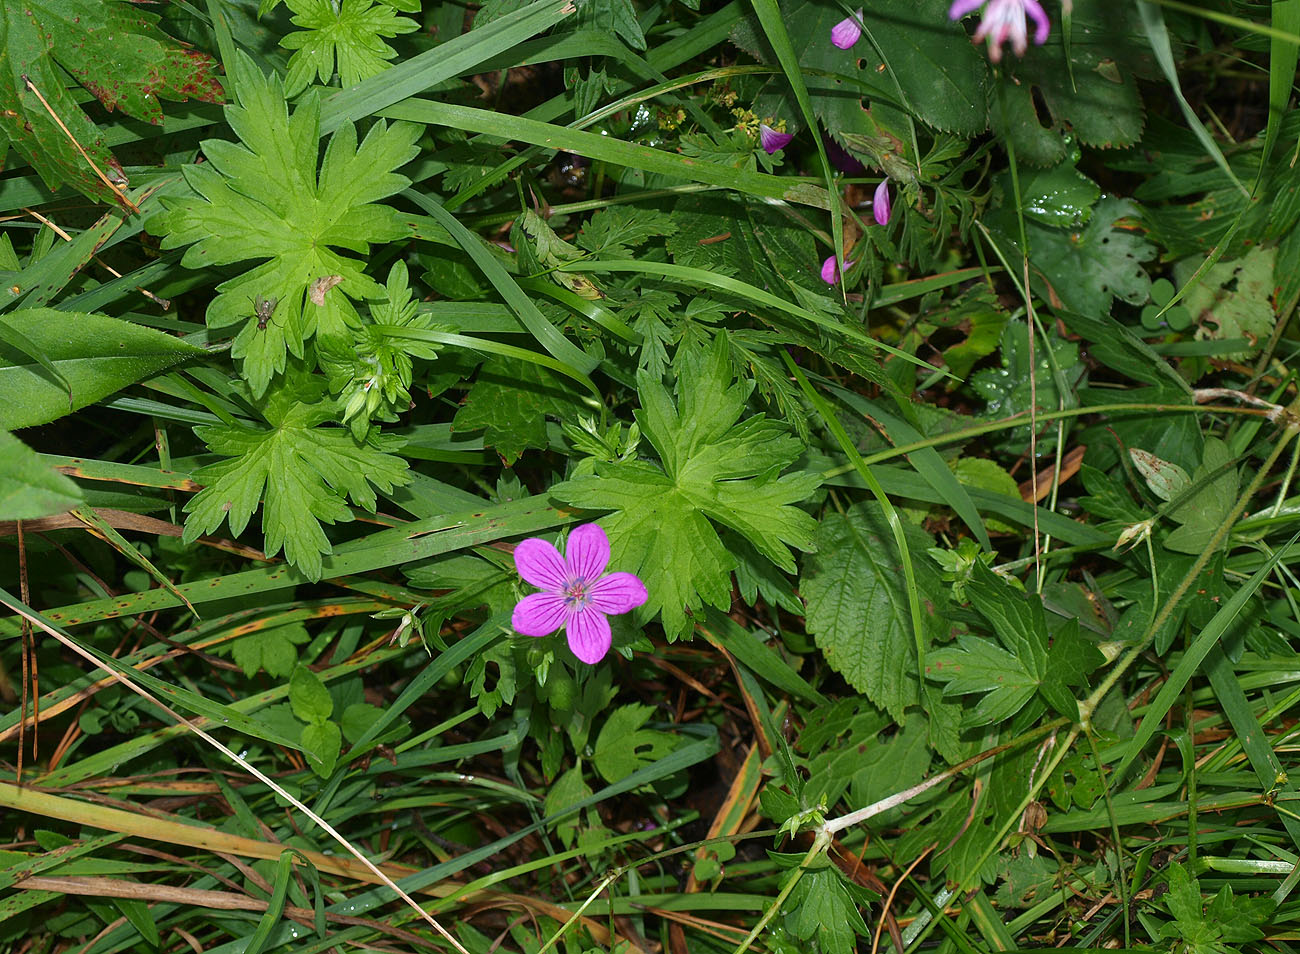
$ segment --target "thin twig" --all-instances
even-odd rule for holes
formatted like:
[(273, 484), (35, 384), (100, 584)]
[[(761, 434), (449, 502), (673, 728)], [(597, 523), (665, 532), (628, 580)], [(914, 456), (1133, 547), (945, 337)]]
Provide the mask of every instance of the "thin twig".
[(136, 214), (140, 213), (138, 206), (127, 197), (121, 186), (109, 179), (89, 155), (25, 73), (21, 78), (26, 86), (37, 98), (59, 127), (73, 144), (98, 177), (118, 198), (130, 211)]

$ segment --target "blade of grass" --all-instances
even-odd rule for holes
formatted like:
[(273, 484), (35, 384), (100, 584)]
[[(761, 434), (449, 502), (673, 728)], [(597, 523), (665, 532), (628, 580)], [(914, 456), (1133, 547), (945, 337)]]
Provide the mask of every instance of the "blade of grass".
[[(790, 86), (806, 126), (816, 146), (827, 195), (833, 198), (831, 210), (832, 241), (838, 274), (846, 272), (842, 212), (835, 183), (835, 176), (827, 154), (807, 88), (802, 75), (799, 58), (794, 49), (777, 0), (750, 0), (760, 25), (776, 56)], [(841, 295), (846, 292), (841, 282)]]
[(908, 353), (879, 342), (855, 327), (819, 314), (747, 283), (702, 269), (662, 262), (640, 261), (586, 261), (570, 267), (564, 266), (561, 270), (597, 272), (627, 272), (652, 274), (681, 281), (692, 286), (709, 286), (774, 309), (836, 333), (874, 350), (883, 351), (924, 369), (949, 377), (948, 373)]
[[(1300, 59), (1300, 44), (1275, 35), (1270, 35), (1269, 81), (1269, 111), (1261, 160), (1261, 171), (1266, 168), (1276, 142), (1291, 94), (1296, 74), (1297, 64)], [(1273, 26), (1293, 35), (1300, 34), (1300, 0), (1274, 0), (1270, 7)]]
[(247, 938), (245, 954), (262, 954), (271, 933), (281, 921), (287, 897), (288, 888), (293, 869), (295, 850), (287, 847), (281, 854), (277, 864), (271, 896), (254, 932)]
[(576, 11), (571, 0), (539, 0), (404, 61), (325, 100), (321, 105), (319, 132), (324, 138), (346, 122), (361, 120), (452, 78), (475, 69), (483, 62), (552, 27)]
[(384, 109), (380, 114), (385, 118), (446, 127), (529, 143), (557, 151), (565, 151), (611, 164), (724, 187), (762, 198), (778, 199), (824, 209), (829, 208), (830, 197), (823, 188), (791, 177), (770, 175), (688, 157), (615, 138), (495, 112), (424, 99), (412, 99)]
[[(0, 600), (69, 649), (93, 664), (106, 668), (128, 689), (160, 709), (175, 722), (185, 727), (253, 776), (302, 813), (346, 850), (417, 913), (460, 954), (470, 954), (446, 929), (366, 856), (332, 826), (268, 776), (203, 730), (184, 718), (121, 671), (123, 667), (110, 657), (78, 642), (56, 628), (34, 611), (14, 599), (0, 588)], [(196, 695), (162, 683), (162, 688), (172, 698), (180, 700)], [(146, 681), (145, 674), (128, 670), (135, 679)], [(245, 733), (261, 738), (268, 733), (264, 729), (260, 732)], [(226, 724), (230, 717), (226, 716), (221, 721)]]
[[(1218, 644), (1214, 642), (1204, 654), (1204, 671), (1259, 781), (1262, 793), (1267, 801), (1285, 793), (1293, 796), (1300, 788), (1295, 780), (1289, 777), (1257, 719), (1230, 662)], [(1296, 846), (1300, 848), (1300, 817), (1289, 811), (1278, 811), (1278, 816)], [(1275, 559), (1281, 556), (1279, 551), (1275, 555)], [(1300, 538), (1298, 533), (1291, 541)]]
[(1162, 11), (1153, 3), (1143, 0), (1138, 0), (1137, 7), (1150, 45), (1189, 127), (1200, 143), (1208, 156), (1218, 165), (1228, 178), (1243, 194), (1249, 196), (1249, 192), (1235, 175), (1219, 147), (1184, 96)]
[[(1142, 723), (1125, 747), (1125, 753), (1112, 775), (1120, 780), (1146, 744), (1160, 728), (1164, 717), (1176, 701), (1186, 684), (1199, 669), (1206, 656), (1279, 562), (1286, 550), (1282, 547), (1242, 585), (1197, 635), (1154, 699), (1144, 712)], [(1300, 532), (1289, 540), (1288, 547), (1300, 539)]]
[(786, 367), (843, 451), (865, 482), (882, 510), (898, 548), (904, 575), (917, 659), (917, 672), (925, 672), (925, 637), (920, 606), (920, 596), (917, 588), (911, 554), (898, 513), (827, 401), (817, 392), (790, 355), (782, 351)]
[(587, 354), (569, 341), (541, 313), (502, 265), (487, 249), (480, 238), (466, 228), (436, 200), (409, 189), (401, 194), (418, 205), (448, 231), (515, 313), (520, 322), (557, 361), (572, 370), (564, 372), (572, 377), (578, 373), (585, 387), (599, 398), (599, 390), (586, 378), (599, 364), (599, 360)]

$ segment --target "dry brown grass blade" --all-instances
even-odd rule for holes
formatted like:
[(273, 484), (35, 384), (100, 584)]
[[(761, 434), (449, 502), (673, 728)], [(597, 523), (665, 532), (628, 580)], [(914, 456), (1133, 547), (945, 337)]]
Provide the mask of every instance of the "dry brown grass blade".
[(1071, 449), (1063, 458), (1058, 478), (1056, 464), (1049, 465), (1036, 473), (1034, 477), (1019, 484), (1018, 489), (1022, 500), (1033, 503), (1038, 503), (1048, 495), (1054, 485), (1063, 484), (1076, 474), (1080, 468), (1086, 449), (1086, 445), (1080, 445)]

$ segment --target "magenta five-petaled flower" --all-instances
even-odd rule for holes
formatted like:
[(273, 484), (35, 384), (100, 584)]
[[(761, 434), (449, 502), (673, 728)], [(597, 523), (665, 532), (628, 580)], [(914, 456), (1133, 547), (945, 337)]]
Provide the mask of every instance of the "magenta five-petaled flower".
[(1027, 50), (1028, 36), (1026, 16), (1035, 21), (1034, 43), (1041, 46), (1047, 39), (1050, 28), (1049, 18), (1038, 0), (955, 0), (949, 11), (949, 18), (956, 21), (983, 6), (983, 11), (980, 24), (974, 35), (974, 41), (978, 43), (988, 37), (989, 59), (997, 64), (1002, 56), (1002, 45), (1009, 39), (1016, 56), (1023, 56)]
[(852, 16), (841, 21), (834, 26), (831, 31), (831, 41), (838, 48), (847, 50), (856, 44), (862, 33), (862, 20), (864, 12), (863, 8), (858, 8)]
[(579, 660), (589, 664), (597, 664), (610, 649), (612, 637), (607, 615), (625, 613), (645, 603), (648, 596), (645, 586), (637, 576), (629, 572), (604, 573), (610, 557), (610, 545), (604, 532), (597, 524), (584, 524), (575, 528), (569, 536), (566, 558), (548, 541), (531, 537), (517, 545), (514, 555), (517, 571), (526, 582), (543, 590), (521, 600), (513, 610), (512, 625), (520, 634), (537, 637), (546, 636), (563, 627), (570, 647)]
[(760, 124), (759, 137), (762, 148), (770, 155), (782, 150), (793, 138), (793, 134), (778, 131), (767, 124)]

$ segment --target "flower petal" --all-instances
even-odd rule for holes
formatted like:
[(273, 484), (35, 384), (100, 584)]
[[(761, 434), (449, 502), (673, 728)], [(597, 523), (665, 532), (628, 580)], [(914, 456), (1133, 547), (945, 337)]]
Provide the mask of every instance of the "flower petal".
[(605, 533), (599, 525), (594, 523), (577, 526), (571, 533), (568, 540), (566, 565), (568, 579), (595, 582), (604, 571), (608, 563), (610, 555), (610, 546)]
[[(821, 270), (821, 276), (823, 281), (832, 285), (837, 284), (841, 278), (835, 256), (833, 255), (824, 260)], [(847, 261), (845, 264), (846, 269), (851, 267), (856, 264), (856, 261)]]
[(847, 50), (853, 46), (861, 36), (862, 31), (861, 22), (863, 14), (863, 9), (859, 8), (854, 15), (839, 22), (831, 29), (831, 41), (838, 48)]
[(605, 614), (589, 606), (583, 610), (572, 615), (567, 626), (567, 637), (569, 646), (580, 661), (591, 665), (598, 663), (610, 649), (612, 642), (611, 629)]
[(625, 613), (645, 603), (648, 597), (648, 593), (643, 583), (635, 574), (628, 572), (619, 572), (605, 576), (592, 585), (589, 591), (592, 607), (605, 614), (620, 614)]
[(1024, 0), (1025, 11), (1036, 24), (1034, 39), (1035, 45), (1043, 45), (1047, 40), (1050, 29), (1050, 20), (1038, 0)]
[(569, 612), (564, 597), (556, 593), (544, 592), (528, 595), (517, 604), (512, 615), (512, 625), (516, 631), (524, 635), (538, 637), (547, 635), (559, 629), (565, 622)]
[(553, 545), (541, 538), (528, 538), (516, 546), (514, 553), (515, 565), (521, 577), (530, 584), (548, 590), (557, 591), (562, 588), (566, 580), (566, 570), (565, 561)]
[(782, 150), (793, 138), (794, 134), (779, 132), (765, 123), (760, 125), (759, 136), (761, 147), (770, 155)]
[(948, 15), (951, 20), (958, 20), (982, 6), (986, 0), (955, 0), (949, 10)]
[(888, 182), (885, 178), (878, 186), (875, 191), (872, 204), (873, 216), (877, 224), (883, 226), (887, 225), (890, 219), (892, 206)]

